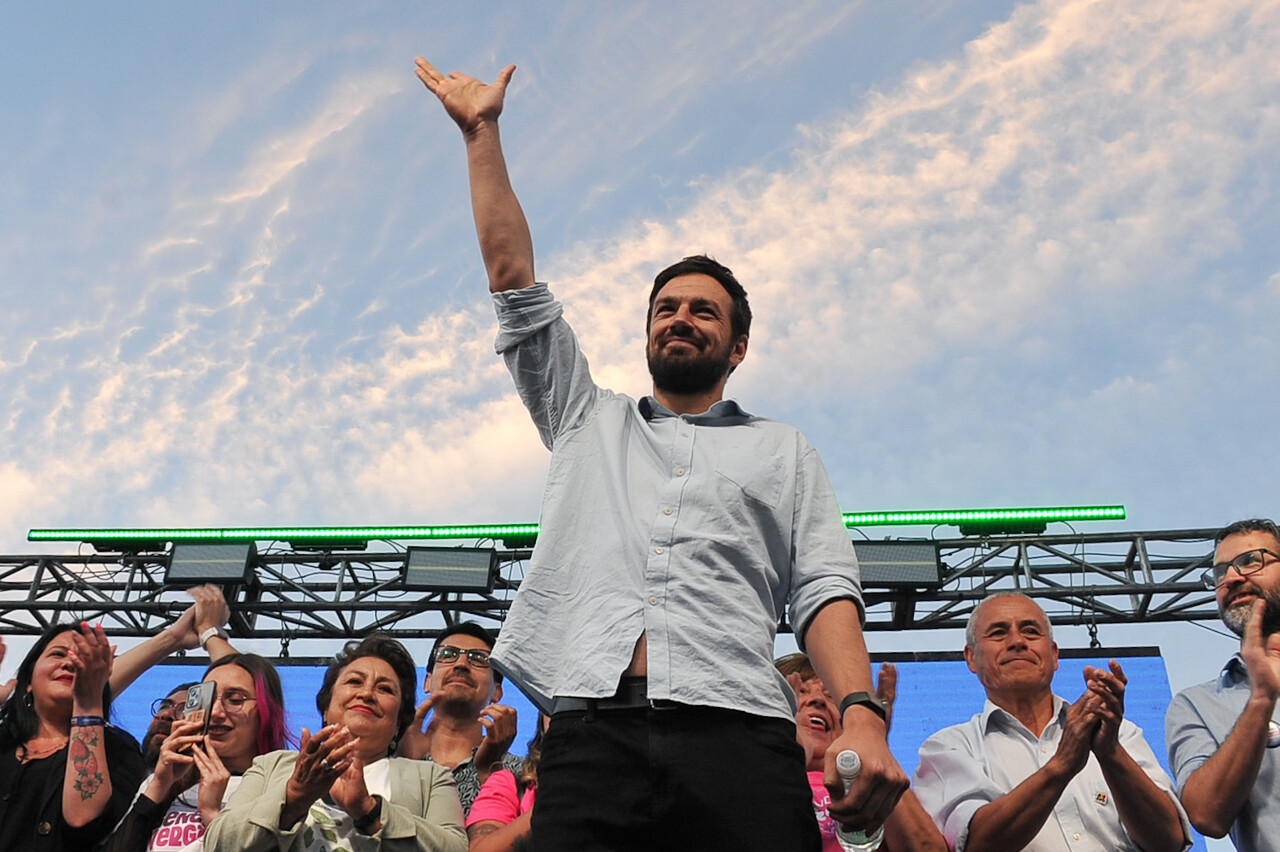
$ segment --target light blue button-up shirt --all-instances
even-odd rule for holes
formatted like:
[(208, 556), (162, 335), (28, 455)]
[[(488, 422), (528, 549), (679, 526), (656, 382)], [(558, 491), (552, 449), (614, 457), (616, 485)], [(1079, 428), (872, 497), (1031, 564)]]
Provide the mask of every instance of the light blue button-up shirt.
[(795, 428), (748, 414), (729, 399), (698, 415), (676, 415), (649, 396), (639, 401), (595, 386), (576, 338), (546, 286), (541, 285), (493, 295), (500, 322), (496, 350), (504, 356), (520, 394), (552, 454), (537, 546), (492, 656), (496, 666), (545, 710), (553, 697), (605, 697), (613, 695), (641, 634), (647, 634), (648, 697), (792, 719), (793, 692), (772, 665), (775, 628), (788, 605), (798, 640), (817, 611), (835, 599), (852, 599), (862, 606), (856, 559), (829, 481), (816, 451)]
[[(1174, 697), (1166, 714), (1165, 731), (1170, 763), (1178, 789), (1182, 790), (1192, 773), (1216, 753), (1241, 716), (1251, 695), (1251, 687), (1243, 659), (1237, 654), (1228, 661), (1217, 679), (1182, 690)], [(1239, 852), (1280, 852), (1280, 709), (1273, 709), (1270, 735), (1257, 778), (1244, 805), (1231, 826), (1230, 837)]]

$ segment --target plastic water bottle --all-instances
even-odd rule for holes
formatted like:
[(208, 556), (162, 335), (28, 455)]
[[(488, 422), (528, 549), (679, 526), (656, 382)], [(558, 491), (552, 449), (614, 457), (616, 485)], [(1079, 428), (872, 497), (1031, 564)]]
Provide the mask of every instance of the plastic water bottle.
[[(837, 822), (837, 838), (842, 849), (848, 852), (872, 852), (879, 849), (883, 839), (883, 825), (871, 834), (858, 830), (850, 831)], [(843, 782), (846, 795), (861, 770), (861, 759), (855, 751), (846, 749), (838, 754), (836, 760), (837, 773)]]

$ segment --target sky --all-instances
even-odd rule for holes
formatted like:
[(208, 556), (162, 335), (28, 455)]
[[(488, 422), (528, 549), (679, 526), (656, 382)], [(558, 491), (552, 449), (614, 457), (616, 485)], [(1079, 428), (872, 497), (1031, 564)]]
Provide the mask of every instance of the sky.
[[(469, 523), (536, 520), (548, 458), (492, 349), (494, 324), (470, 216), (461, 136), (413, 74), (414, 56), (491, 80), (506, 63), (518, 65), (501, 124), (513, 182), (532, 225), (540, 276), (563, 301), (600, 384), (635, 395), (649, 390), (642, 354), (645, 294), (654, 272), (683, 255), (706, 251), (731, 267), (749, 291), (756, 316), (748, 356), (729, 388), (747, 410), (798, 425), (822, 453), (844, 510), (1123, 503), (1129, 518), (1111, 529), (1152, 530), (1216, 526), (1240, 517), (1277, 515), (1267, 472), (1277, 470), (1280, 232), (1280, 4), (1273, 0), (1017, 2), (925, 0), (558, 3), (328, 2), (145, 4), (124, 0), (106, 7), (6, 6), (0, 39), (0, 291), (0, 548), (11, 554), (51, 549), (24, 541), (30, 527)], [(1169, 670), (1174, 689), (1212, 676), (1235, 644), (1198, 626), (1103, 635), (1104, 640), (1197, 649)], [(882, 646), (941, 643), (930, 637), (873, 637)]]

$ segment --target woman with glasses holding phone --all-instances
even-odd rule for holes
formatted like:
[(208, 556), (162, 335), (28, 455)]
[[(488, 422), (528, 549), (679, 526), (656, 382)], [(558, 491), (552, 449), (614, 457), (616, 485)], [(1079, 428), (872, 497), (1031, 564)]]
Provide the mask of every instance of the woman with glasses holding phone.
[[(131, 809), (104, 847), (109, 852), (200, 852), (207, 829), (224, 806), (257, 756), (286, 747), (283, 696), (279, 675), (269, 661), (256, 654), (236, 653), (222, 657), (208, 667), (201, 683), (190, 687), (194, 695), (203, 683), (213, 686), (213, 702), (200, 714), (176, 719), (162, 745), (154, 772), (145, 781)], [(181, 714), (182, 706), (172, 709)]]
[(378, 634), (348, 643), (328, 668), (316, 702), (324, 724), (314, 734), (303, 728), (299, 751), (277, 751), (256, 760), (223, 813), (213, 822), (205, 839), (207, 852), (250, 852), (272, 850), (319, 852), (342, 849), (439, 852), (464, 852), (467, 848), (462, 811), (450, 770), (432, 762), (392, 757), (398, 739), (414, 719), (417, 675), (414, 663), (404, 646), (391, 637)]

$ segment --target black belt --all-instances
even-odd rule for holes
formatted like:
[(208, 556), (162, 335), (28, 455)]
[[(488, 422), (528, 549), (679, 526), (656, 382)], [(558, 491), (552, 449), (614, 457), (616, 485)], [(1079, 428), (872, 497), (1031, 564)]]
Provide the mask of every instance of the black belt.
[(552, 715), (568, 712), (586, 712), (646, 709), (661, 710), (674, 709), (687, 706), (667, 699), (648, 699), (647, 694), (647, 678), (627, 676), (621, 679), (617, 692), (613, 696), (602, 698), (555, 697), (552, 701)]

